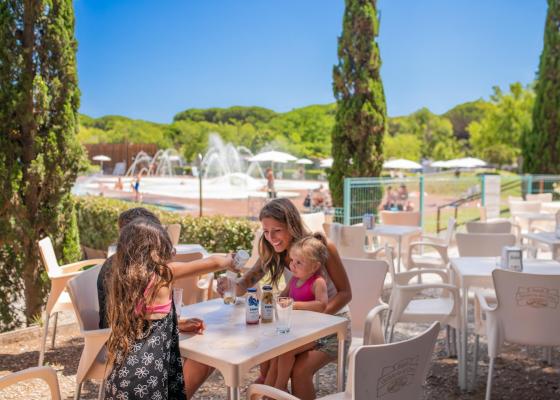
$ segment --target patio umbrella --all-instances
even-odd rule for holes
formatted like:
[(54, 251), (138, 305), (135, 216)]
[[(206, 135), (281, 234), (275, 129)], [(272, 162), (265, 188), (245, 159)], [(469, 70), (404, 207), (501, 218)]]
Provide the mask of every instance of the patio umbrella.
[(101, 170), (103, 173), (103, 162), (107, 161), (111, 161), (111, 158), (105, 155), (97, 155), (91, 158), (94, 161), (99, 161), (100, 163)]
[(329, 158), (320, 161), (320, 167), (325, 168), (331, 168), (333, 164), (333, 158)]
[(310, 165), (314, 162), (308, 159), (302, 158), (296, 161), (296, 164), (306, 165)]
[(276, 151), (268, 151), (266, 152), (260, 153), (248, 159), (248, 161), (253, 162), (266, 162), (285, 163), (298, 160), (297, 158), (288, 153)]
[(435, 161), (430, 164), (431, 167), (440, 168), (447, 168), (448, 166), (448, 161)]
[(486, 162), (477, 158), (468, 157), (466, 158), (462, 158), (450, 160), (446, 162), (446, 166), (449, 168), (473, 168), (486, 166), (487, 164)]
[(422, 169), (421, 165), (413, 161), (405, 159), (395, 159), (397, 160), (392, 160), (384, 162), (383, 164), (383, 168), (388, 169)]

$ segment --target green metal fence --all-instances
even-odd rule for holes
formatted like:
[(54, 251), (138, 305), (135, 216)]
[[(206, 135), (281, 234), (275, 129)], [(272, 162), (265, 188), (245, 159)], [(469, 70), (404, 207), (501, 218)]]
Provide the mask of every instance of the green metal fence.
[[(468, 221), (480, 219), (480, 207), (485, 205), (486, 175), (478, 175), (471, 172), (447, 172), (399, 178), (346, 178), (344, 182), (344, 208), (335, 210), (334, 220), (350, 225), (362, 222), (363, 215), (368, 213), (378, 215), (383, 206), (384, 197), (389, 189), (397, 190), (404, 186), (408, 194), (407, 201), (411, 210), (420, 211), (422, 226), (426, 232), (435, 232), (445, 229), (449, 217), (454, 217), (459, 225)], [(501, 213), (508, 213), (508, 198), (513, 197), (524, 197), (528, 194), (543, 193), (553, 193), (554, 200), (560, 200), (560, 175), (500, 175), (500, 195), (499, 200)]]

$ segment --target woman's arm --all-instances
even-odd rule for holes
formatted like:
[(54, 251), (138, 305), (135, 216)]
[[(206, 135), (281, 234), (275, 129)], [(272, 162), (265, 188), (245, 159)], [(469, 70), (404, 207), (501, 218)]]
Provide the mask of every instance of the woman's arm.
[(172, 262), (168, 264), (173, 273), (174, 279), (189, 276), (195, 276), (231, 268), (233, 264), (233, 256), (230, 254), (226, 256), (211, 255), (213, 256), (202, 259), (186, 262)]
[(319, 277), (313, 284), (313, 289), (315, 297), (315, 300), (303, 302), (294, 302), (294, 309), (301, 310), (305, 310), (319, 312), (324, 312), (327, 306), (328, 301), (327, 288), (326, 282), (323, 277)]
[(352, 298), (351, 286), (347, 275), (335, 245), (329, 240), (327, 244), (328, 256), (326, 267), (327, 272), (334, 285), (337, 290), (337, 294), (332, 298), (330, 299), (324, 312), (331, 314), (335, 313), (350, 302)]

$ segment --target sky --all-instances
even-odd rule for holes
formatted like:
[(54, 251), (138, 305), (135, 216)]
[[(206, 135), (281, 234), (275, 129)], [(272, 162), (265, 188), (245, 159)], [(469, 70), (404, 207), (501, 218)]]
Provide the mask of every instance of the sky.
[[(282, 112), (307, 105), (333, 103), (332, 68), (337, 62), (337, 39), (342, 30), (344, 0), (75, 0), (76, 32), (78, 43), (78, 71), (82, 95), (80, 112), (95, 117), (114, 115), (165, 123), (170, 123), (175, 114), (188, 108), (259, 106)], [(504, 89), (514, 82), (529, 84), (534, 80), (541, 52), (547, 0), (377, 0), (382, 24), (378, 40), (383, 64), (381, 71), (389, 116), (405, 115), (424, 107), (439, 114), (463, 102), (489, 97), (496, 84)]]

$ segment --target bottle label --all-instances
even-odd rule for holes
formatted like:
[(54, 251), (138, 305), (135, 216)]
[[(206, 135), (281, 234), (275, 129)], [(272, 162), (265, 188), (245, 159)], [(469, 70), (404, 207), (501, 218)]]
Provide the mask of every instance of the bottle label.
[(255, 296), (250, 296), (247, 298), (246, 309), (246, 322), (250, 324), (254, 324), (259, 322), (259, 301), (257, 297)]
[(272, 322), (273, 318), (273, 304), (271, 303), (263, 303), (262, 306), (261, 316), (263, 322)]

